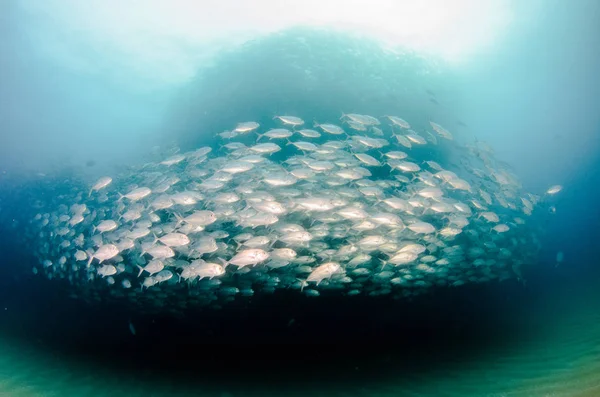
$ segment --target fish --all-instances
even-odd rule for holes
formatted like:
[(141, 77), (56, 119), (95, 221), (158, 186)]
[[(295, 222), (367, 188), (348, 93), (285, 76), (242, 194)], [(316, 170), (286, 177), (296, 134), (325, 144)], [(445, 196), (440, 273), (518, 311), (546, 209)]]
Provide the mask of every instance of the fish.
[(88, 295), (131, 300), (137, 307), (152, 306), (163, 311), (198, 305), (223, 307), (230, 302), (282, 289), (296, 291), (320, 300), (324, 292), (366, 296), (392, 295), (403, 299), (432, 290), (437, 285), (460, 286), (469, 283), (517, 277), (522, 263), (534, 263), (540, 246), (535, 217), (547, 196), (559, 193), (563, 186), (542, 192), (526, 192), (511, 167), (494, 157), (492, 148), (480, 142), (458, 142), (449, 131), (436, 122), (395, 116), (377, 117), (354, 111), (313, 124), (315, 129), (304, 128), (309, 116), (281, 115), (260, 125), (256, 121), (229, 122), (229, 131), (207, 131), (207, 136), (218, 141), (199, 147), (165, 149), (151, 161), (97, 181), (93, 186), (73, 187), (34, 209), (25, 236), (33, 236), (31, 247), (39, 261), (33, 268), (36, 275), (65, 280)]
[(190, 239), (186, 234), (174, 232), (171, 232), (159, 237), (154, 236), (155, 238), (154, 244), (159, 241), (167, 246), (172, 247), (179, 247), (184, 246), (190, 244)]
[(171, 258), (175, 256), (175, 252), (169, 246), (163, 245), (154, 245), (154, 244), (142, 248), (140, 256), (147, 254), (151, 255), (155, 259), (162, 259)]
[(304, 121), (300, 118), (295, 116), (276, 116), (272, 119), (277, 119), (283, 123), (284, 124), (294, 126), (294, 127), (303, 125)]
[(393, 125), (397, 126), (403, 129), (409, 129), (412, 127), (411, 126), (408, 122), (401, 118), (396, 116), (386, 116), (385, 115), (392, 124)]
[(134, 337), (136, 334), (136, 330), (134, 326), (132, 321), (130, 319), (128, 322), (128, 327), (130, 332)]
[(432, 233), (436, 231), (435, 227), (431, 224), (426, 222), (416, 222), (407, 226), (407, 228), (414, 232), (414, 233), (421, 234), (428, 234)]
[(319, 132), (312, 129), (302, 129), (297, 131), (298, 134), (306, 138), (320, 138), (321, 136), (321, 134)]
[(141, 187), (132, 190), (126, 194), (124, 195), (120, 195), (119, 200), (126, 198), (133, 202), (138, 201), (148, 196), (152, 193), (151, 189), (147, 187)]
[(546, 194), (549, 195), (554, 195), (562, 191), (563, 187), (560, 185), (554, 185), (547, 189)]
[(315, 128), (319, 128), (323, 131), (332, 135), (340, 135), (345, 134), (345, 131), (340, 127), (336, 125), (332, 124), (321, 124), (315, 123), (314, 126)]
[(500, 224), (496, 225), (491, 229), (499, 233), (504, 233), (510, 230), (509, 226), (505, 224)]
[(180, 163), (186, 159), (186, 156), (182, 154), (178, 154), (170, 157), (160, 162), (159, 164), (169, 166), (175, 165)]
[(446, 129), (439, 124), (436, 123), (432, 121), (429, 122), (429, 123), (433, 130), (441, 137), (448, 140), (453, 140), (453, 135)]
[(117, 269), (112, 265), (104, 265), (100, 267), (99, 267), (97, 271), (97, 273), (103, 277), (113, 276), (111, 275), (117, 274)]
[(335, 262), (327, 262), (318, 266), (311, 271), (306, 280), (306, 282), (312, 281), (319, 285), (324, 279), (329, 278), (334, 274), (340, 270), (341, 268), (340, 264)]
[(98, 248), (93, 254), (89, 255), (89, 258), (87, 266), (90, 267), (91, 263), (92, 263), (93, 259), (98, 259), (100, 264), (113, 258), (119, 254), (118, 248), (113, 244), (106, 244)]
[(111, 177), (107, 176), (98, 179), (94, 185), (92, 187), (89, 192), (88, 196), (91, 196), (92, 192), (97, 191), (99, 191), (105, 188), (110, 185), (113, 181)]
[(269, 254), (265, 250), (254, 248), (256, 249), (247, 249), (239, 251), (237, 254), (228, 261), (225, 261), (226, 264), (232, 264), (238, 266), (239, 268), (250, 265), (256, 265), (264, 261), (269, 258)]
[(253, 131), (259, 128), (260, 126), (257, 122), (251, 121), (247, 121), (249, 122), (239, 122), (233, 130), (233, 132), (240, 134), (245, 134), (249, 132)]

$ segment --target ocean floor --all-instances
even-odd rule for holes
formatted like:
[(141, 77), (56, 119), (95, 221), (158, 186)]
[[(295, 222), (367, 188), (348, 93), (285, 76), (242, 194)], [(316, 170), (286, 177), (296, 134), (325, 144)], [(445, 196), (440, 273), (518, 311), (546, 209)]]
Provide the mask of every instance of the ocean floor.
[[(336, 344), (336, 330), (324, 329), (325, 334), (319, 344), (253, 343), (256, 338), (240, 326), (237, 338), (227, 335), (229, 342), (219, 339), (212, 346), (203, 331), (198, 331), (198, 341), (182, 341), (179, 337), (188, 338), (180, 318), (177, 326), (147, 331), (141, 321), (134, 337), (127, 328), (126, 322), (116, 328), (97, 329), (107, 308), (95, 308), (93, 314), (85, 303), (64, 304), (50, 313), (51, 306), (61, 302), (60, 293), (41, 301), (5, 299), (6, 310), (1, 313), (0, 366), (0, 395), (6, 396), (307, 396), (596, 396), (600, 394), (600, 315), (597, 309), (600, 295), (593, 287), (573, 287), (562, 285), (552, 293), (520, 292), (521, 302), (495, 305), (490, 300), (477, 304), (482, 307), (495, 307), (483, 326), (476, 325), (484, 320), (475, 313), (471, 320), (455, 321), (464, 329), (456, 331), (439, 324), (437, 330), (430, 330), (431, 323), (415, 324), (415, 330), (395, 336), (388, 330), (382, 330), (382, 340), (368, 336), (350, 343), (346, 340)], [(400, 339), (414, 337), (420, 326), (427, 334), (413, 342)], [(115, 323), (124, 316), (115, 313)], [(481, 294), (472, 298), (482, 300)]]

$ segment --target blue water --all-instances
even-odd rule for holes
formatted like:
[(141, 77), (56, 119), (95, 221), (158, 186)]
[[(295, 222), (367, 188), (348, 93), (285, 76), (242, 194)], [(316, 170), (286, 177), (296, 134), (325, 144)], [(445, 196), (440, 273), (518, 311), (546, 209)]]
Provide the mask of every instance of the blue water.
[[(0, 166), (0, 394), (10, 396), (200, 395), (215, 396), (294, 395), (399, 396), (594, 396), (600, 394), (598, 335), (599, 237), (600, 212), (597, 203), (600, 174), (600, 89), (596, 76), (600, 66), (596, 3), (583, 1), (573, 6), (550, 1), (546, 12), (529, 24), (524, 17), (502, 47), (461, 68), (413, 51), (386, 52), (373, 40), (328, 30), (295, 27), (218, 53), (210, 63), (199, 65), (196, 77), (180, 85), (138, 91), (107, 83), (106, 76), (82, 73), (45, 61), (31, 38), (32, 26), (20, 7), (10, 6), (0, 19), (2, 50), (0, 88)], [(342, 113), (399, 114), (421, 128), (427, 119), (440, 121), (460, 140), (480, 139), (488, 141), (521, 178), (526, 189), (541, 193), (554, 182), (566, 186), (552, 201), (557, 214), (536, 217), (542, 247), (538, 262), (525, 267), (522, 278), (453, 288), (437, 288), (413, 299), (395, 300), (385, 297), (322, 296), (313, 300), (291, 291), (236, 301), (219, 311), (190, 310), (181, 315), (143, 313), (126, 303), (76, 299), (68, 282), (33, 276), (31, 270), (37, 260), (30, 254), (38, 238), (26, 233), (29, 220), (38, 212), (49, 210), (75, 187), (88, 186), (96, 176), (155, 159), (152, 147), (166, 148), (177, 145), (185, 151), (204, 145), (218, 146), (215, 134), (248, 119), (268, 125), (276, 114), (310, 115), (306, 122), (336, 120)], [(556, 254), (562, 250), (565, 261), (556, 267)]]

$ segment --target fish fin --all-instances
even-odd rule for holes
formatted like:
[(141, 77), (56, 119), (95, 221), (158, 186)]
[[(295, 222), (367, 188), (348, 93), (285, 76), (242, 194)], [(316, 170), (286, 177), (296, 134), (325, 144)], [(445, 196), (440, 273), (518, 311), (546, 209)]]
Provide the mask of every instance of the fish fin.
[(139, 278), (143, 272), (144, 270), (140, 265), (136, 265), (140, 270), (137, 277)]
[(176, 217), (177, 221), (176, 226), (174, 227), (178, 228), (184, 220), (183, 219), (181, 215), (175, 212), (173, 212), (173, 215)]
[(382, 263), (382, 271), (388, 263), (386, 260), (380, 259), (380, 260)]
[(297, 278), (298, 282), (299, 280), (301, 284), (301, 291), (302, 293), (304, 288), (307, 284), (307, 280), (302, 280), (304, 279)]
[(125, 196), (123, 195), (119, 192), (117, 192), (117, 193), (119, 197), (117, 201), (118, 202), (122, 201)]
[(134, 336), (136, 335), (136, 331), (134, 326), (131, 320), (129, 320), (129, 329), (132, 335)]
[(223, 268), (226, 268), (229, 264), (229, 262), (220, 257), (217, 257), (219, 258), (215, 258), (223, 264)]

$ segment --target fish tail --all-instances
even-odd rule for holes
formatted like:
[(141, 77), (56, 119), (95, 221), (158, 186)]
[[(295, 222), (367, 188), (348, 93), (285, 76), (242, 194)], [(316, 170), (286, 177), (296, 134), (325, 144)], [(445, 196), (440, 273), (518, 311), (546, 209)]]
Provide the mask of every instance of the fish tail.
[(383, 270), (388, 263), (388, 262), (382, 259), (380, 259), (380, 260), (382, 264), (382, 266), (381, 270)]
[(302, 280), (304, 279), (297, 278), (298, 282), (299, 280), (301, 284), (301, 292), (303, 292), (304, 287), (307, 283), (307, 280)]
[(182, 216), (175, 212), (173, 214), (176, 218), (177, 219), (176, 228), (179, 227), (184, 220), (183, 220)]
[(229, 264), (230, 263), (222, 258), (218, 257), (217, 260), (221, 262), (223, 264), (223, 268), (226, 268)]

